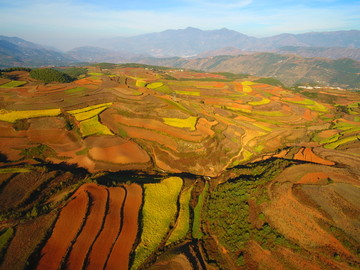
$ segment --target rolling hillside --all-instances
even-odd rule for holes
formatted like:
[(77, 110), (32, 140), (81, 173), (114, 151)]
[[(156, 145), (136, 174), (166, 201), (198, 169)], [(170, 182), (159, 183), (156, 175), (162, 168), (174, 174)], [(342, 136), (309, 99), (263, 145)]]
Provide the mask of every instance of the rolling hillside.
[(292, 90), (284, 88), (277, 81), (243, 74), (199, 72), (190, 70), (133, 64), (118, 65), (101, 63), (78, 69), (80, 76), (68, 83), (38, 81), (26, 70), (5, 71), (6, 78), (0, 78), (0, 269), (180, 269), (193, 270), (284, 269), (357, 270), (360, 265), (359, 249), (360, 245), (360, 92), (329, 88)]
[(360, 62), (349, 59), (343, 59), (335, 60), (316, 58), (305, 58), (289, 55), (282, 55), (271, 53), (257, 53), (251, 54), (232, 56), (228, 55), (194, 59), (174, 58), (164, 58), (166, 59), (151, 58), (139, 60), (141, 63), (175, 67), (216, 72), (221, 72), (244, 73), (265, 77), (274, 77), (282, 81), (285, 85), (290, 86), (301, 84), (317, 84), (325, 86), (337, 86), (347, 88), (360, 88)]

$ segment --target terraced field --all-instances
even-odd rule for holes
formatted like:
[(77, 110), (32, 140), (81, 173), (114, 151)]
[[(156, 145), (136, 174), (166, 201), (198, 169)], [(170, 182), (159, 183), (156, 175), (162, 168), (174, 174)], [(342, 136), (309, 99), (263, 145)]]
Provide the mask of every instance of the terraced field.
[(360, 265), (360, 171), (360, 96), (358, 92), (332, 89), (308, 90), (287, 89), (258, 82), (256, 77), (223, 73), (216, 74), (138, 65), (113, 65), (102, 69), (101, 64), (88, 67), (88, 76), (69, 83), (41, 84), (22, 73), (16, 81), (2, 80), (0, 101), (0, 269), (358, 269)]

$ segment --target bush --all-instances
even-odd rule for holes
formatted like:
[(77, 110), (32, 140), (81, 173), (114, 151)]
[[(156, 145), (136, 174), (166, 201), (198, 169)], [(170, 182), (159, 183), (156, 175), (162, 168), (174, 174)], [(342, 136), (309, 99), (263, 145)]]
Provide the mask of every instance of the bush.
[(34, 69), (30, 71), (30, 76), (35, 79), (40, 80), (46, 83), (54, 82), (58, 82), (65, 83), (73, 81), (73, 79), (68, 75), (64, 73), (53, 69), (47, 69)]

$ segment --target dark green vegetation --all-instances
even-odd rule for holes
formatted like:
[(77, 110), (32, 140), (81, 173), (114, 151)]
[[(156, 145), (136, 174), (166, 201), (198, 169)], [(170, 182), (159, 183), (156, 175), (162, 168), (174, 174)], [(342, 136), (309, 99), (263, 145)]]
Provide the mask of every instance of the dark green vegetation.
[(65, 83), (70, 82), (74, 79), (69, 75), (63, 72), (61, 72), (57, 70), (48, 68), (43, 68), (45, 69), (34, 69), (30, 71), (30, 76), (35, 79), (40, 80), (46, 83), (55, 82)]
[[(246, 246), (249, 240), (253, 240), (260, 244), (263, 249), (271, 249), (278, 245), (284, 245), (291, 248), (296, 248), (296, 245), (292, 243), (267, 223), (264, 214), (256, 209), (270, 201), (266, 186), (270, 181), (292, 163), (291, 161), (276, 159), (271, 161), (237, 167), (233, 170), (238, 176), (216, 186), (209, 194), (205, 208), (204, 225), (213, 233), (218, 236), (221, 245), (235, 255), (234, 261), (239, 265), (244, 265), (244, 260), (243, 255), (246, 251)], [(221, 258), (211, 257), (210, 259), (218, 263), (221, 262)]]

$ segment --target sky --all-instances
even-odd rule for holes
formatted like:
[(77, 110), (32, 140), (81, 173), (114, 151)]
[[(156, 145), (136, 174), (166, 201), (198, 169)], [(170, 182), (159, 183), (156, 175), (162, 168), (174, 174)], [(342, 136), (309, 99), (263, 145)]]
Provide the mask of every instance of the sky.
[(354, 0), (227, 0), (221, 1), (207, 0), (57, 0), (0, 0), (0, 35), (16, 36), (32, 42), (55, 47), (65, 51), (75, 47), (85, 45), (95, 40), (123, 36), (129, 36), (162, 31), (169, 29), (183, 29), (190, 26), (204, 30), (211, 30), (225, 28), (237, 31), (250, 36), (263, 37), (284, 33), (296, 33), (348, 30), (360, 30), (360, 0)]

